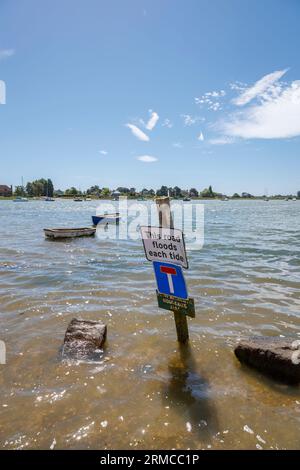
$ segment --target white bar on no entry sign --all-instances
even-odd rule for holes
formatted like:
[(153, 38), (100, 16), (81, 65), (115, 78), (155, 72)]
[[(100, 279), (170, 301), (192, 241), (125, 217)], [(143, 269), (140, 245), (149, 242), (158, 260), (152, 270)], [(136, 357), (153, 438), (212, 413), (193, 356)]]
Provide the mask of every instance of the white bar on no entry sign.
[(157, 227), (141, 226), (141, 232), (146, 258), (150, 261), (163, 261), (175, 264), (183, 267), (184, 268), (188, 268), (188, 264), (185, 247), (184, 238), (182, 231), (178, 229), (174, 229)]

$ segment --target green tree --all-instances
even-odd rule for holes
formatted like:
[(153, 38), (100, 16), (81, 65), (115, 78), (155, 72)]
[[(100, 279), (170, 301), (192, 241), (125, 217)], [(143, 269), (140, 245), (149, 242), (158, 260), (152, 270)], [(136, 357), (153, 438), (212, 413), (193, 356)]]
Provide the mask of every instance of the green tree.
[(238, 193), (234, 193), (232, 197), (233, 198), (240, 198), (240, 195)]
[(166, 186), (161, 186), (161, 188), (160, 189), (156, 191), (156, 195), (159, 196), (168, 196), (168, 187)]
[(65, 191), (65, 195), (68, 196), (75, 196), (79, 194), (79, 191), (74, 187), (72, 187), (66, 190)]
[(16, 186), (14, 191), (14, 195), (18, 197), (22, 196), (21, 197), (25, 196), (25, 191), (23, 186)]
[(26, 191), (29, 196), (35, 196), (39, 197), (42, 196), (46, 196), (53, 197), (54, 189), (54, 187), (51, 179), (47, 179), (41, 178), (42, 179), (31, 181), (33, 182), (28, 182), (26, 186)]
[(125, 187), (118, 187), (117, 190), (119, 192), (122, 194), (127, 194), (131, 191), (127, 188)]
[(46, 194), (45, 180), (36, 180), (31, 183), (33, 188), (33, 195), (38, 197), (43, 196)]
[(199, 195), (198, 191), (194, 188), (191, 188), (189, 191), (189, 196), (192, 197), (198, 197)]
[(51, 179), (49, 179), (48, 178), (47, 183), (46, 195), (52, 198), (53, 196), (54, 191), (54, 187)]
[(182, 197), (182, 192), (181, 188), (180, 188), (177, 186), (176, 185), (173, 189), (174, 193), (174, 197), (178, 198), (181, 197)]
[(40, 196), (47, 196), (48, 180), (47, 180), (43, 178), (39, 179), (41, 180), (37, 180), (37, 184), (40, 185), (41, 185), (42, 189), (42, 194), (41, 192)]
[(95, 186), (92, 186), (88, 189), (87, 189), (86, 193), (89, 195), (100, 196), (101, 190), (99, 186), (97, 185), (93, 185)]
[(201, 197), (206, 198), (214, 198), (216, 195), (213, 191), (211, 184), (208, 189), (206, 188), (200, 193), (201, 195)]
[(32, 183), (28, 182), (26, 186), (26, 192), (28, 196), (33, 197), (34, 195), (34, 188)]
[(101, 195), (105, 197), (109, 196), (111, 191), (110, 190), (108, 187), (104, 187), (103, 189), (102, 187)]

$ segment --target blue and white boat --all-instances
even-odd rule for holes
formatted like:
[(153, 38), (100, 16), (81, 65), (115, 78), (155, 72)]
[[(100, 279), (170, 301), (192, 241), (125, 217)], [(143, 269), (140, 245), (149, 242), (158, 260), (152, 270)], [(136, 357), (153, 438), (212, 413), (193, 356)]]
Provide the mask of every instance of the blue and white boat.
[(107, 214), (92, 216), (93, 225), (96, 226), (100, 223), (101, 225), (112, 224), (118, 224), (120, 220), (120, 216), (119, 213), (116, 213), (112, 214)]

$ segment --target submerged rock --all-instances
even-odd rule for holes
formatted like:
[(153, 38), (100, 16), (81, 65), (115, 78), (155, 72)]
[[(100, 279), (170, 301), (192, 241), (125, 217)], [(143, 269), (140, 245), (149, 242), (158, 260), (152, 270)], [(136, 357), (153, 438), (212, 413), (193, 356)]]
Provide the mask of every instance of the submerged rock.
[(262, 372), (276, 379), (292, 384), (296, 384), (300, 382), (300, 340), (296, 340), (292, 338), (266, 337), (249, 337), (251, 338), (241, 340), (234, 350), (236, 357), (242, 362), (257, 369)]
[(65, 334), (64, 343), (62, 353), (63, 358), (82, 360), (91, 360), (99, 358), (100, 349), (102, 348), (105, 342), (107, 333), (107, 326), (98, 321), (80, 320), (73, 318), (69, 324)]

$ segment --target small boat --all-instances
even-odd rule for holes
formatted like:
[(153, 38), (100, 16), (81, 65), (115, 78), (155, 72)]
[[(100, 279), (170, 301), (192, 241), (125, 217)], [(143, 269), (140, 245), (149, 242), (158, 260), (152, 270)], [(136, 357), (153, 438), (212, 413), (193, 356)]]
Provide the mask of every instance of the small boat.
[(85, 227), (81, 228), (54, 228), (50, 229), (48, 228), (44, 229), (45, 236), (52, 239), (56, 239), (73, 238), (87, 236), (94, 236), (96, 231), (96, 229), (92, 227)]
[(86, 196), (85, 201), (91, 201), (93, 199), (89, 197), (87, 197)]
[(83, 200), (83, 199), (79, 197), (76, 197), (72, 200), (75, 202), (82, 202)]
[(48, 202), (52, 202), (56, 200), (55, 199), (47, 196), (47, 197), (44, 198), (44, 201)]
[(294, 198), (293, 196), (292, 201), (296, 201), (297, 200), (295, 196)]
[(29, 199), (25, 197), (21, 197), (19, 196), (17, 197), (12, 201), (17, 202), (27, 202), (28, 200)]
[(191, 201), (191, 199), (187, 197), (184, 197), (183, 200), (185, 202)]
[(119, 213), (114, 213), (116, 214), (106, 214), (99, 216), (92, 216), (93, 225), (96, 226), (100, 223), (101, 224), (118, 224), (120, 220), (120, 216)]

